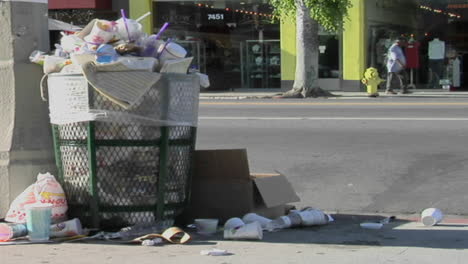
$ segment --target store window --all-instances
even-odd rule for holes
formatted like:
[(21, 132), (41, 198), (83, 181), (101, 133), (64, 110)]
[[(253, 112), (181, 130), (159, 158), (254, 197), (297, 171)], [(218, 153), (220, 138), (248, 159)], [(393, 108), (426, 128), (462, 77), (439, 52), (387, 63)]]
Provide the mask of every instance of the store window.
[(155, 22), (155, 33), (166, 22), (170, 22), (170, 26), (164, 35), (185, 47), (194, 58), (192, 66), (209, 75), (212, 90), (231, 90), (239, 88), (280, 88), (280, 48), (279, 41), (280, 35), (278, 22), (272, 22), (271, 18), (272, 8), (268, 5), (266, 0), (251, 0), (249, 1), (172, 1), (168, 2), (160, 1), (154, 2)]
[(453, 0), (421, 0), (401, 1), (369, 0), (367, 5), (369, 32), (369, 41), (368, 62), (369, 66), (377, 67), (384, 78), (387, 71), (386, 67), (387, 51), (397, 37), (404, 36), (410, 42), (404, 49), (407, 61), (408, 83), (417, 89), (443, 89), (468, 90), (468, 37), (465, 30), (468, 25), (468, 5)]

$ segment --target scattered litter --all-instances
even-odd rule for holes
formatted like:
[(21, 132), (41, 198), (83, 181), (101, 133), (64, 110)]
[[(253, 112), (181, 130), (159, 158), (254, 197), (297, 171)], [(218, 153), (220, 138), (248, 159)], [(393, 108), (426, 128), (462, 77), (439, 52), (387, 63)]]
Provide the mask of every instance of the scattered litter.
[(434, 208), (426, 208), (421, 214), (421, 222), (426, 226), (432, 226), (436, 225), (442, 221), (444, 217), (444, 215), (440, 209)]
[(224, 238), (226, 239), (239, 240), (262, 240), (263, 238), (263, 230), (261, 224), (258, 222), (253, 222), (237, 228), (228, 229), (224, 230)]
[(374, 223), (370, 222), (360, 223), (361, 228), (368, 229), (372, 229), (377, 230), (382, 228), (383, 226), (383, 224), (381, 223)]
[(20, 224), (4, 223), (0, 223), (0, 241), (4, 242), (7, 241), (17, 238), (22, 237), (27, 235), (27, 228), (25, 224)]
[(245, 223), (259, 222), (264, 230), (265, 228), (266, 230), (267, 225), (273, 220), (254, 213), (247, 213), (249, 214), (244, 215), (242, 219)]
[(149, 239), (143, 240), (141, 245), (144, 246), (155, 246), (160, 245), (164, 243), (162, 238), (156, 238), (154, 239)]
[(379, 222), (379, 223), (386, 224), (387, 224), (395, 220), (397, 218), (394, 216), (389, 216), (391, 217), (387, 217), (383, 219), (380, 221)]
[[(236, 218), (231, 218), (226, 221), (224, 225), (224, 230), (232, 229), (236, 229), (241, 227), (245, 225), (246, 223), (246, 222), (239, 218), (235, 217)], [(253, 222), (255, 221), (250, 221)], [(244, 217), (245, 219), (245, 216)]]
[(51, 225), (50, 232), (50, 237), (68, 237), (79, 236), (83, 234), (84, 234), (80, 220), (77, 218), (75, 218), (70, 220), (63, 222)]
[(291, 210), (289, 214), (285, 216), (282, 216), (269, 222), (266, 227), (266, 230), (270, 231), (276, 231), (281, 229), (294, 227), (305, 226), (324, 225), (335, 220), (328, 215), (323, 212), (323, 211), (309, 207), (307, 207), (301, 210)]
[(230, 253), (226, 250), (218, 249), (212, 248), (214, 249), (206, 250), (202, 250), (200, 253), (200, 255), (211, 256), (225, 256), (232, 255), (232, 253)]

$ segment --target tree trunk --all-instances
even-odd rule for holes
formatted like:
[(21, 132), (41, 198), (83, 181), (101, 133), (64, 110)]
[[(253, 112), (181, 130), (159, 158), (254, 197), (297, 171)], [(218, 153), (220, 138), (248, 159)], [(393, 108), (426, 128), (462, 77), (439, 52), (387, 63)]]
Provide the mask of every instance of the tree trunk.
[(318, 84), (319, 52), (319, 23), (310, 16), (310, 9), (305, 5), (303, 0), (296, 0), (297, 13), (296, 20), (297, 31), (296, 58), (296, 63), (295, 78), (293, 88), (282, 95), (282, 97), (289, 98), (312, 97), (327, 96), (331, 96), (332, 94), (321, 89)]

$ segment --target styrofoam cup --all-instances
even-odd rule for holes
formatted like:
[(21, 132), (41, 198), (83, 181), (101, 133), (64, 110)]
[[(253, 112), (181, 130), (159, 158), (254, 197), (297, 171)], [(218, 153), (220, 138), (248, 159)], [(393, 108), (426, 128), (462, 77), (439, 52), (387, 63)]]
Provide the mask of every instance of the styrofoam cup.
[(272, 220), (268, 218), (261, 216), (255, 213), (249, 213), (245, 215), (244, 215), (242, 219), (246, 224), (255, 222), (259, 222), (261, 224), (262, 228), (265, 228), (269, 222), (273, 221)]
[(95, 23), (90, 34), (85, 37), (84, 38), (85, 41), (93, 45), (98, 45), (107, 43), (114, 38), (115, 33), (115, 29), (113, 28), (113, 24), (108, 21), (103, 20), (99, 20), (95, 22)]
[(239, 218), (230, 218), (225, 222), (224, 227), (225, 231), (227, 229), (232, 229), (239, 228), (245, 225), (244, 221), (243, 221)]
[(178, 44), (173, 42), (168, 42), (170, 43), (165, 43), (161, 44), (158, 50), (158, 57), (162, 65), (165, 61), (173, 59), (181, 59), (186, 57), (187, 51), (183, 47)]
[(421, 214), (421, 222), (426, 226), (433, 226), (441, 222), (444, 217), (444, 216), (441, 210), (436, 208), (426, 208)]
[(327, 215), (323, 212), (319, 210), (307, 210), (305, 211), (300, 211), (299, 214), (302, 220), (302, 225), (306, 226), (317, 225), (323, 225), (328, 223), (328, 219)]
[(230, 229), (224, 230), (224, 238), (227, 239), (240, 240), (244, 239), (249, 240), (261, 240), (263, 237), (263, 231), (260, 223), (258, 222), (254, 222), (245, 225), (239, 228)]
[(27, 223), (27, 228), (30, 241), (48, 241), (50, 237), (51, 213), (53, 205), (46, 203), (38, 203), (34, 204), (29, 204), (25, 206), (26, 211)]
[(218, 219), (196, 219), (195, 218), (194, 223), (197, 229), (197, 233), (204, 235), (210, 235), (216, 233), (218, 224)]
[(79, 219), (78, 218), (74, 218), (74, 219), (59, 223), (51, 225), (50, 228), (50, 236), (53, 237), (68, 237), (75, 236), (83, 234), (83, 231), (81, 223)]

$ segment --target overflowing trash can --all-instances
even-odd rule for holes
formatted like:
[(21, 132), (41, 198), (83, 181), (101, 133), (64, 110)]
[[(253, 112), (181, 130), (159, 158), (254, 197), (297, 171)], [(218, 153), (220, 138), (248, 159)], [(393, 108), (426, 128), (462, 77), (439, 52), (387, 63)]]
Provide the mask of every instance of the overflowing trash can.
[(188, 202), (191, 179), (192, 157), (195, 145), (198, 114), (199, 76), (190, 74), (159, 73), (159, 80), (134, 101), (123, 106), (116, 100), (117, 96), (111, 96), (105, 91), (92, 87), (83, 74), (69, 74), (55, 73), (48, 76), (48, 96), (56, 162), (58, 169), (58, 178), (66, 193), (70, 218), (78, 217), (86, 227), (117, 228), (139, 224), (149, 224), (158, 223), (164, 226), (171, 226), (176, 216), (181, 213)]

